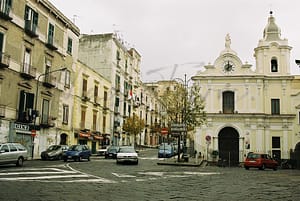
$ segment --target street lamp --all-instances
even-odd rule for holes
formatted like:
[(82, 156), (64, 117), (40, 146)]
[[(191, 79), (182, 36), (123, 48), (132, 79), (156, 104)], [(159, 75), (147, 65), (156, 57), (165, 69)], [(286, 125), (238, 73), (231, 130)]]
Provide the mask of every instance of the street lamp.
[(39, 75), (37, 79), (37, 83), (35, 99), (34, 104), (34, 110), (33, 114), (34, 122), (33, 126), (34, 128), (31, 132), (31, 137), (32, 151), (31, 149), (32, 153), (31, 153), (32, 155), (32, 160), (34, 156), (34, 140), (36, 133), (36, 126), (37, 110), (37, 100), (39, 87), (40, 79), (43, 76), (45, 76), (52, 73), (60, 71), (64, 71), (68, 68), (64, 67), (64, 68), (56, 69), (58, 70), (49, 71), (45, 73)]
[[(184, 80), (183, 80), (180, 78), (176, 78), (173, 80), (178, 80), (182, 82), (183, 83), (184, 91), (184, 102), (182, 114), (182, 120), (181, 120), (184, 126), (183, 143), (183, 159), (186, 161), (188, 161), (187, 148), (186, 142), (187, 140), (187, 107), (188, 89), (188, 82), (192, 80), (191, 79), (187, 80), (187, 76), (188, 75), (184, 74)], [(180, 142), (178, 139), (178, 151), (180, 147)], [(179, 157), (178, 155), (178, 159), (179, 161)]]

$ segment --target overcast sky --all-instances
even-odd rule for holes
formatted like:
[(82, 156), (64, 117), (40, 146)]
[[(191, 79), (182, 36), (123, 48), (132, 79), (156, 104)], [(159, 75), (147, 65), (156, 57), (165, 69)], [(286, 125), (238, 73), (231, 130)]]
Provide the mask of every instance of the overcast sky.
[[(93, 34), (117, 32), (119, 36), (128, 47), (134, 47), (142, 56), (141, 72), (143, 81), (154, 81), (178, 77), (182, 79), (185, 72), (188, 78), (196, 73), (203, 64), (213, 63), (225, 46), (225, 37), (228, 32), (231, 38), (231, 48), (236, 51), (242, 62), (248, 62), (255, 67), (254, 50), (263, 35), (263, 31), (267, 23), (270, 9), (272, 10), (277, 24), (281, 29), (281, 38), (287, 38), (292, 49), (291, 56), (291, 68), (293, 74), (299, 74), (300, 70), (293, 60), (300, 59), (300, 0), (294, 0), (171, 0), (50, 0), (55, 6), (78, 26), (83, 34)], [(174, 70), (175, 64), (179, 67)]]

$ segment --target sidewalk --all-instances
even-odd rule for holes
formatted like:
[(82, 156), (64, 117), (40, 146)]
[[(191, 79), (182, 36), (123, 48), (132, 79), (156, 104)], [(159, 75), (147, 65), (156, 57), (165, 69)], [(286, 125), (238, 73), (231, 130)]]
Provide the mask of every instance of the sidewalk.
[(196, 159), (195, 157), (189, 157), (187, 162), (186, 163), (181, 157), (179, 162), (177, 157), (178, 156), (170, 158), (165, 158), (156, 163), (159, 165), (166, 165), (179, 166), (183, 166), (198, 167), (202, 165), (204, 161), (202, 160), (204, 159), (200, 158)]

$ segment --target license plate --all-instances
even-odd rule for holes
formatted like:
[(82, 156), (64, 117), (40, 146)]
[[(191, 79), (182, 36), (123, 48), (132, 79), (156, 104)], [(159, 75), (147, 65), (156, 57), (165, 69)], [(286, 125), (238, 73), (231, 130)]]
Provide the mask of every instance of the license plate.
[(72, 156), (68, 156), (68, 158), (72, 158)]

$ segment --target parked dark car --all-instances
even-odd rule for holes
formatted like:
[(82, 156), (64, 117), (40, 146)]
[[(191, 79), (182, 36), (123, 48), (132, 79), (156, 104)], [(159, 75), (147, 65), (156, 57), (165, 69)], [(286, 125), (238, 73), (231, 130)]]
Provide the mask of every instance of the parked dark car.
[(169, 158), (174, 156), (175, 155), (174, 152), (174, 148), (172, 144), (164, 143), (162, 143), (159, 147), (158, 154), (158, 158)]
[(81, 161), (83, 159), (88, 159), (86, 160), (90, 161), (91, 151), (87, 145), (71, 145), (67, 151), (63, 153), (63, 159), (66, 163), (68, 160)]
[(108, 147), (106, 152), (105, 153), (105, 158), (107, 159), (109, 158), (116, 159), (117, 153), (119, 151), (119, 147), (117, 146), (112, 146)]
[(23, 166), (23, 163), (28, 157), (27, 149), (22, 145), (18, 143), (2, 143), (4, 144), (0, 144), (0, 164), (16, 164), (16, 166)]
[(68, 150), (68, 146), (66, 145), (52, 145), (48, 147), (47, 150), (43, 151), (41, 154), (41, 159), (44, 160), (61, 160), (62, 158), (63, 152), (64, 152)]
[(247, 156), (244, 162), (244, 166), (246, 170), (249, 170), (249, 168), (259, 168), (260, 170), (264, 170), (265, 168), (269, 168), (275, 170), (277, 170), (278, 166), (278, 162), (276, 160), (272, 159), (270, 155), (267, 154), (257, 153), (250, 152)]

